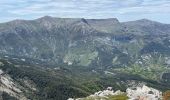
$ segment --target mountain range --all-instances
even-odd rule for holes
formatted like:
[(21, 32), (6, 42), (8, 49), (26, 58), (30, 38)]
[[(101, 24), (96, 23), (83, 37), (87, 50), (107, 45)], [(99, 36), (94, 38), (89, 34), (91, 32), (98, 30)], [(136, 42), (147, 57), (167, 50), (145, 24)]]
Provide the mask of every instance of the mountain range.
[[(145, 19), (126, 22), (119, 22), (117, 18), (101, 19), (68, 18), (57, 18), (49, 16), (45, 16), (34, 20), (16, 20), (0, 24), (0, 68), (2, 73), (1, 77), (4, 77), (0, 84), (0, 91), (2, 91), (2, 98), (9, 97), (11, 96), (17, 99), (21, 98), (35, 100), (65, 100), (71, 97), (84, 97), (99, 90), (103, 89), (109, 86), (112, 86), (116, 89), (124, 90), (131, 85), (136, 85), (139, 83), (144, 83), (159, 90), (164, 91), (170, 89), (170, 24), (165, 24)], [(4, 80), (12, 81), (10, 85), (5, 85)], [(16, 88), (20, 90), (12, 89)]]

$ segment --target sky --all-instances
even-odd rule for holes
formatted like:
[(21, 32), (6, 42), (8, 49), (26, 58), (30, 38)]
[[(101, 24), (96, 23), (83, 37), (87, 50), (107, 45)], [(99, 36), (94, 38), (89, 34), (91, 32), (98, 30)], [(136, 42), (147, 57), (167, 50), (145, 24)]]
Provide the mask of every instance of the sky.
[(30, 20), (38, 18), (44, 16), (48, 15), (49, 16), (65, 18), (82, 18), (95, 19), (116, 18), (120, 21), (122, 22), (141, 19), (145, 18), (148, 19), (161, 22), (164, 23), (169, 23), (170, 25), (170, 0), (0, 0), (0, 23), (5, 22), (17, 19), (23, 19)]

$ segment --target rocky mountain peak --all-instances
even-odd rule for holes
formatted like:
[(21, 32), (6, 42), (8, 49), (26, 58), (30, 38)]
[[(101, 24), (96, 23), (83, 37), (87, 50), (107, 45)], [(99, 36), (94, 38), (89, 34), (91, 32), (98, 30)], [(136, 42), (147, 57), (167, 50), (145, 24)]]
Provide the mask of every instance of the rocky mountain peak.
[(40, 18), (37, 19), (42, 20), (49, 20), (54, 19), (54, 17), (48, 16), (44, 16)]

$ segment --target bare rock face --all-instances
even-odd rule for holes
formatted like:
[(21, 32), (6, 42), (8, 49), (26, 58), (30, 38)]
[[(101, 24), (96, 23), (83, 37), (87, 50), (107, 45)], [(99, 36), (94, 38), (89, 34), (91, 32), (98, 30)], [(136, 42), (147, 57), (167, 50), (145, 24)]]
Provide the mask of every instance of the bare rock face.
[(127, 94), (130, 99), (131, 100), (158, 100), (162, 99), (162, 92), (159, 91), (153, 88), (148, 87), (144, 85), (142, 87), (130, 88), (129, 87), (126, 91)]
[[(119, 90), (114, 92), (111, 88), (112, 87), (108, 87), (107, 90), (105, 90), (97, 92), (96, 93), (85, 98), (80, 98), (76, 99), (70, 98), (67, 100), (90, 100), (88, 99), (93, 100), (112, 100), (111, 98), (109, 99), (109, 97), (114, 96), (124, 96), (122, 95), (126, 94), (128, 98), (128, 100), (161, 100), (162, 98), (162, 92), (160, 92), (160, 91), (153, 88), (148, 87), (144, 85), (142, 87), (128, 88), (127, 88), (126, 92), (122, 92)], [(115, 98), (117, 100), (118, 98), (117, 99)]]
[(6, 74), (1, 70), (0, 71), (0, 92), (4, 92), (10, 95), (11, 96), (21, 100), (27, 100), (27, 99), (23, 94), (21, 90), (22, 87), (14, 82), (14, 81), (10, 76)]
[(114, 92), (110, 87), (108, 88), (105, 90), (97, 92), (92, 95), (89, 96), (85, 98), (80, 98), (76, 99), (70, 98), (67, 100), (90, 100), (88, 99), (93, 100), (109, 100), (109, 96), (111, 100), (111, 98), (112, 96), (123, 95), (126, 93), (120, 91), (120, 90)]

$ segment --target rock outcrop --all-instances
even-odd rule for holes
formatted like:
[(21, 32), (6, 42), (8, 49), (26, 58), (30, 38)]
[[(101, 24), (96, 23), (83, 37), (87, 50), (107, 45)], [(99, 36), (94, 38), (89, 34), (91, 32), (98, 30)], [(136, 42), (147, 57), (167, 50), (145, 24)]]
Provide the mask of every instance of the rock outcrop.
[(112, 97), (113, 97), (117, 100), (122, 96), (122, 97), (126, 95), (128, 100), (162, 100), (162, 92), (160, 92), (160, 91), (150, 87), (143, 85), (144, 86), (139, 87), (141, 86), (137, 87), (133, 87), (127, 88), (126, 92), (122, 92), (119, 90), (114, 92), (110, 87), (105, 90), (97, 92), (92, 95), (89, 96), (85, 98), (80, 98), (76, 99), (70, 98), (67, 100), (112, 100), (111, 96)]

